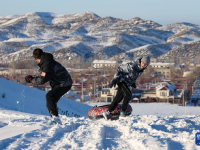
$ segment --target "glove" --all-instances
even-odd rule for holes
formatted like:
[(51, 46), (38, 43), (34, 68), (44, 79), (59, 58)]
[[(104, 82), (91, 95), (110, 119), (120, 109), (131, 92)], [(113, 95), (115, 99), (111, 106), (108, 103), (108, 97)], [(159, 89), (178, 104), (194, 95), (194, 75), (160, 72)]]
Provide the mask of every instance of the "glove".
[(118, 78), (114, 78), (111, 83), (110, 86), (111, 89), (114, 85), (114, 88), (118, 82)]
[(26, 77), (25, 75), (25, 80), (27, 83), (31, 83), (31, 82), (33, 78), (33, 76), (31, 75), (27, 75)]
[(134, 82), (131, 86), (132, 88), (136, 88), (136, 84)]

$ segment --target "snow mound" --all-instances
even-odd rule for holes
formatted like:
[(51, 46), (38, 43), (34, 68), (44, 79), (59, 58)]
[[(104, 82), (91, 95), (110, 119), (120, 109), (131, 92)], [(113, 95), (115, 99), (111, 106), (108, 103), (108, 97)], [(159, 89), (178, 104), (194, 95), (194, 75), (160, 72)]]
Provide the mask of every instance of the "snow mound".
[[(46, 92), (33, 88), (23, 85), (10, 81), (0, 78), (0, 94), (1, 98), (2, 96), (4, 93), (5, 97), (0, 99), (0, 108), (9, 110), (13, 110), (23, 112), (35, 114), (45, 115), (49, 115), (49, 112), (47, 111), (46, 104)], [(59, 113), (62, 114), (66, 114), (67, 111), (68, 116), (74, 116), (76, 113), (76, 116), (82, 116), (87, 117), (87, 113), (88, 111), (91, 107), (87, 105), (62, 97), (59, 101), (58, 103)]]

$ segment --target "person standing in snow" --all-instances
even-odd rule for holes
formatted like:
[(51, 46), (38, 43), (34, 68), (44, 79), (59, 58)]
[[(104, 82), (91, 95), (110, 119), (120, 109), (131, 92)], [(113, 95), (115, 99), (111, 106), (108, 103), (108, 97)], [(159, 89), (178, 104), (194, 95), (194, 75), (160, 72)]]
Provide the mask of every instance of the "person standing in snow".
[(43, 52), (41, 49), (38, 48), (34, 49), (33, 54), (34, 59), (40, 64), (38, 64), (39, 68), (40, 76), (34, 77), (31, 75), (24, 76), (27, 83), (31, 83), (35, 85), (39, 85), (44, 84), (49, 81), (52, 88), (46, 95), (46, 101), (47, 107), (51, 116), (51, 119), (46, 123), (51, 124), (61, 124), (61, 122), (59, 116), (58, 117), (57, 103), (62, 96), (70, 90), (73, 82), (68, 72), (61, 64), (54, 60), (53, 55), (49, 53)]
[(111, 104), (108, 108), (103, 114), (104, 118), (108, 120), (109, 119), (112, 117), (111, 113), (122, 100), (123, 98), (122, 110), (120, 113), (121, 118), (126, 116), (125, 112), (127, 108), (128, 104), (132, 97), (131, 90), (136, 87), (135, 83), (137, 78), (138, 78), (147, 67), (150, 63), (150, 57), (148, 56), (142, 56), (144, 57), (140, 57), (136, 58), (134, 62), (128, 62), (127, 64), (119, 66), (110, 85), (110, 88), (115, 87), (117, 84), (118, 86), (118, 90), (116, 95), (114, 99)]

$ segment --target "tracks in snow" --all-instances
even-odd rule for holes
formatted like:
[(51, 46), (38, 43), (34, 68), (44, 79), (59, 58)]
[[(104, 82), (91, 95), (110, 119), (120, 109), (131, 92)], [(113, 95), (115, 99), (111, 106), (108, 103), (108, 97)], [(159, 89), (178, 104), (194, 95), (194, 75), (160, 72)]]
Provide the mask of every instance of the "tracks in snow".
[(200, 132), (200, 124), (199, 122), (200, 116), (183, 116), (177, 117), (171, 116), (161, 117), (149, 115), (150, 116), (133, 116), (113, 121), (107, 121), (103, 119), (96, 121), (92, 121), (88, 119), (82, 118), (70, 118), (62, 116), (63, 125), (49, 126), (45, 124), (48, 118), (40, 116), (32, 117), (27, 116), (25, 117), (19, 117), (16, 119), (11, 117), (8, 121), (4, 118), (0, 118), (0, 132), (3, 128), (14, 129), (20, 128), (25, 129), (25, 128), (30, 129), (24, 132), (20, 133), (8, 138), (4, 139), (0, 141), (0, 149), (28, 149), (32, 150), (45, 149), (54, 149), (52, 150), (61, 149), (93, 149), (129, 149), (136, 150), (141, 149), (160, 150), (164, 149), (173, 150), (173, 148), (180, 149), (196, 149), (194, 140), (194, 136), (196, 132)]

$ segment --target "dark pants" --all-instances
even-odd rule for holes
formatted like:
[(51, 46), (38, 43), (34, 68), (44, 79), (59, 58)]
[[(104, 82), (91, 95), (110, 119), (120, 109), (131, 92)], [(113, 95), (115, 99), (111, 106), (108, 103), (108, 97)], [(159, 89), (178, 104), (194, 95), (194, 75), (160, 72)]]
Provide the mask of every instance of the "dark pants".
[(59, 86), (52, 88), (53, 89), (49, 91), (46, 95), (46, 101), (47, 107), (51, 116), (58, 116), (57, 103), (61, 97), (71, 89), (71, 86), (67, 87), (57, 87)]
[(112, 112), (116, 107), (122, 100), (123, 99), (124, 99), (123, 102), (122, 107), (122, 111), (126, 111), (128, 104), (131, 99), (132, 95), (130, 90), (125, 82), (120, 82), (116, 85), (118, 85), (118, 90), (116, 95), (114, 99), (108, 109), (109, 112)]

